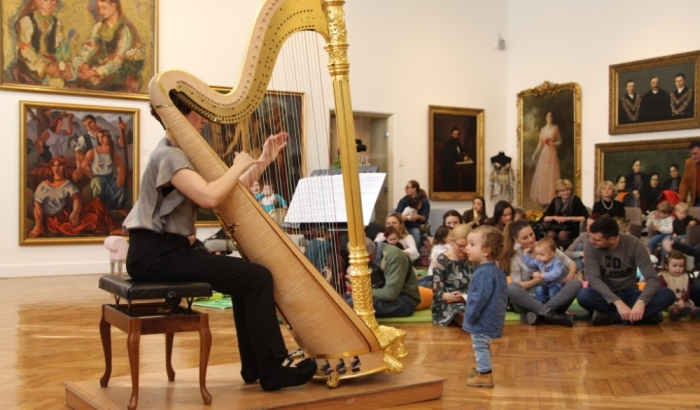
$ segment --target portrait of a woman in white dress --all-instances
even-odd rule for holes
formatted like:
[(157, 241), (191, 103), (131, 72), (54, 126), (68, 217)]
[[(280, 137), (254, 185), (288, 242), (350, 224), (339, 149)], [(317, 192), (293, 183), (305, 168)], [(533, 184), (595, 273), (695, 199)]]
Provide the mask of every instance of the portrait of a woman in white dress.
[(552, 111), (547, 111), (545, 116), (546, 124), (541, 130), (537, 146), (532, 156), (532, 162), (537, 161), (532, 181), (530, 192), (531, 199), (540, 204), (545, 205), (549, 204), (556, 195), (555, 188), (555, 182), (561, 178), (557, 149), (562, 143), (562, 139), (559, 128), (555, 123), (554, 119), (554, 115)]

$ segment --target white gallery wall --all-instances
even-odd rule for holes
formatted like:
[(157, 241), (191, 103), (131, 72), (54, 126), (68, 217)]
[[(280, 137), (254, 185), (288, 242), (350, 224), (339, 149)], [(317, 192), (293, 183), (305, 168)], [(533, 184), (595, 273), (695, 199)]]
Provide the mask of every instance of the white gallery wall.
[[(415, 179), (428, 188), (428, 104), (485, 109), (485, 160), (502, 149), (517, 162), (516, 133), (516, 93), (547, 81), (558, 83), (577, 82), (582, 87), (583, 202), (593, 203), (594, 143), (699, 136), (699, 130), (608, 136), (608, 65), (700, 49), (700, 30), (692, 17), (700, 14), (700, 1), (678, 0), (661, 3), (644, 0), (435, 0), (348, 0), (345, 6), (350, 50), (352, 100), (355, 111), (389, 114), (390, 196), (395, 204), (401, 198), (406, 180)], [(19, 100), (141, 109), (140, 146), (140, 170), (163, 133), (159, 124), (149, 118), (147, 101), (76, 97), (53, 94), (0, 91), (0, 109), (4, 113), (2, 128), (8, 154), (0, 165), (6, 188), (0, 210), (5, 217), (4, 234), (0, 236), (0, 277), (38, 276), (101, 273), (108, 271), (108, 253), (101, 245), (19, 246)], [(251, 27), (262, 0), (201, 0), (195, 3), (183, 0), (159, 0), (159, 70), (176, 68), (191, 72), (212, 85), (235, 85)], [(463, 211), (470, 203), (433, 202), (433, 208), (453, 208)], [(493, 48), (500, 34), (507, 41), (504, 52)], [(205, 239), (212, 229), (199, 229), (198, 236)]]
[[(692, 0), (677, 0), (662, 2), (647, 0), (581, 0), (573, 1), (551, 0), (510, 0), (508, 4), (508, 85), (507, 108), (508, 134), (503, 143), (515, 153), (517, 118), (517, 92), (536, 87), (546, 80), (555, 83), (577, 82), (582, 88), (582, 201), (591, 208), (594, 200), (595, 144), (600, 143), (652, 140), (700, 136), (700, 130), (696, 129), (612, 136), (608, 134), (609, 69), (610, 65), (692, 51), (700, 49), (700, 26), (691, 22), (692, 17), (700, 14), (700, 2)], [(641, 94), (649, 90), (648, 84), (636, 84), (636, 91)], [(662, 84), (662, 88), (669, 92), (673, 91), (673, 84)]]

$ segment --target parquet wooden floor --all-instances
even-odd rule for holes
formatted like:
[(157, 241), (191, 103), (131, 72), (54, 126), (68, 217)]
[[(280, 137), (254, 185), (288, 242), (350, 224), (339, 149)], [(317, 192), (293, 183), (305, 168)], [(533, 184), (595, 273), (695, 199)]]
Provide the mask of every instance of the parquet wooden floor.
[[(400, 407), (409, 409), (700, 409), (700, 322), (686, 319), (677, 322), (666, 321), (659, 326), (632, 326), (594, 327), (578, 320), (573, 329), (543, 325), (533, 327), (511, 321), (506, 324), (504, 337), (493, 344), (492, 349), (496, 387), (491, 389), (466, 388), (465, 381), (474, 361), (469, 335), (457, 327), (443, 328), (427, 324), (394, 324), (407, 332), (406, 344), (410, 355), (403, 361), (406, 366), (446, 378), (442, 400)], [(104, 364), (98, 328), (101, 304), (111, 302), (110, 295), (97, 288), (98, 275), (64, 277), (0, 279), (2, 298), (0, 368), (0, 409), (65, 409), (64, 381), (98, 380), (103, 374)], [(213, 334), (211, 365), (238, 361), (235, 334), (230, 311), (208, 310)], [(172, 365), (177, 369), (198, 367), (198, 337), (196, 333), (176, 334)], [(164, 343), (162, 335), (141, 338), (141, 373), (163, 372)], [(127, 375), (129, 371), (125, 335), (116, 329), (113, 334), (113, 377)], [(293, 346), (292, 338), (287, 336), (288, 345)]]

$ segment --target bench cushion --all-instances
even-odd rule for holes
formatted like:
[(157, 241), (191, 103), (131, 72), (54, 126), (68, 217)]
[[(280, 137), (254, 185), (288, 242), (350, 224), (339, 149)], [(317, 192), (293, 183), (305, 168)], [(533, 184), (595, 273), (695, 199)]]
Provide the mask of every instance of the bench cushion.
[(199, 297), (201, 296), (210, 297), (212, 294), (211, 284), (198, 282), (137, 282), (127, 277), (116, 275), (105, 275), (100, 278), (99, 283), (99, 288), (128, 300), (155, 299), (164, 299), (168, 293), (173, 291), (183, 298)]

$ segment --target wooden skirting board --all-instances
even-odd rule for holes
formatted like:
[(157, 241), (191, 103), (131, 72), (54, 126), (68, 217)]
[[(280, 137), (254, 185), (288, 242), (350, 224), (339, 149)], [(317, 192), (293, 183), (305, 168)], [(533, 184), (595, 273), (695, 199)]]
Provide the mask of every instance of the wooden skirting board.
[[(438, 399), (442, 395), (444, 378), (408, 369), (398, 375), (382, 373), (355, 379), (343, 380), (339, 387), (331, 389), (323, 382), (311, 382), (303, 386), (286, 389), (275, 392), (264, 392), (258, 384), (245, 385), (239, 375), (240, 363), (209, 366), (207, 374), (207, 388), (213, 397), (212, 406), (204, 406), (199, 389), (198, 368), (176, 370), (175, 382), (169, 382), (165, 373), (140, 374), (140, 383), (138, 409), (176, 409), (180, 410), (199, 409), (296, 409), (323, 409), (350, 405), (358, 409), (375, 409)], [(64, 383), (66, 394), (66, 404), (74, 410), (95, 409), (125, 409), (131, 394), (131, 378), (127, 375), (111, 378), (108, 388), (101, 388), (98, 380), (76, 382), (68, 381)]]

